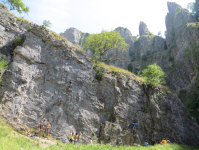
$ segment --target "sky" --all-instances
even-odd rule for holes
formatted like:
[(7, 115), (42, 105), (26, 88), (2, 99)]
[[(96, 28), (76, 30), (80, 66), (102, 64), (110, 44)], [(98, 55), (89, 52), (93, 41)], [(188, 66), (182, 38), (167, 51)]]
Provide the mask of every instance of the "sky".
[[(18, 14), (17, 11), (11, 11), (15, 14), (20, 17), (24, 17), (26, 19), (39, 25), (42, 25), (44, 20), (49, 20), (53, 24), (49, 29), (58, 33), (64, 32), (67, 28), (73, 27), (83, 32), (94, 33), (99, 33), (103, 30), (113, 30), (120, 26), (129, 29), (133, 35), (139, 34), (139, 22), (142, 21), (146, 23), (149, 31), (156, 35), (160, 30), (163, 36), (166, 29), (165, 22), (165, 17), (168, 11), (167, 6), (167, 0), (22, 0), (26, 6), (30, 7), (30, 11), (27, 16), (27, 14)], [(189, 2), (195, 2), (195, 0), (173, 0), (170, 2), (175, 2), (185, 8)]]

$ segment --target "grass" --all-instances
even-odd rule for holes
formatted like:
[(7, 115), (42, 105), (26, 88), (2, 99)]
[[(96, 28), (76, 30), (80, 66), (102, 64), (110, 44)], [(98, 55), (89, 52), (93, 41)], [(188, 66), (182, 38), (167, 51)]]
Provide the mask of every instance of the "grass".
[(25, 149), (30, 150), (36, 150), (41, 149), (39, 145), (40, 144), (32, 143), (31, 145), (31, 140), (23, 137), (19, 135), (19, 133), (13, 131), (13, 129), (6, 124), (6, 123), (1, 120), (0, 121), (0, 149), (3, 150), (20, 150), (22, 149), (27, 150)]
[(9, 10), (9, 8), (3, 4), (1, 3), (0, 3), (2, 6), (8, 10)]
[(199, 22), (196, 22), (192, 23), (187, 23), (187, 27), (195, 28), (199, 28)]
[(27, 24), (30, 24), (30, 22), (22, 17), (19, 17), (15, 16), (15, 17), (17, 20)]
[(7, 125), (4, 121), (0, 120), (0, 149), (3, 150), (175, 150), (198, 150), (199, 148), (199, 147), (188, 146), (175, 144), (159, 145), (160, 144), (157, 145), (146, 147), (138, 145), (137, 147), (133, 146), (113, 146), (109, 144), (104, 145), (96, 144), (88, 144), (84, 145), (79, 143), (77, 145), (71, 144), (65, 144), (59, 141), (56, 142), (59, 144), (52, 146), (48, 146), (47, 148), (43, 148), (39, 145), (38, 141), (39, 139), (33, 140), (35, 139), (26, 138), (22, 136), (18, 133), (14, 131), (13, 130), (12, 128)]
[(127, 70), (120, 68), (110, 65), (108, 65), (102, 62), (97, 62), (97, 63), (100, 68), (104, 68), (106, 71), (110, 72), (114, 72), (122, 76), (125, 76), (122, 74), (126, 74), (130, 76), (131, 77), (133, 77), (133, 80), (144, 82), (144, 79), (138, 76), (137, 76), (131, 72), (130, 72)]
[(173, 144), (160, 145), (160, 144), (152, 146), (144, 147), (139, 145), (135, 147), (136, 146), (113, 146), (109, 144), (104, 145), (96, 144), (79, 145), (67, 144), (59, 144), (61, 145), (53, 146), (46, 148), (46, 150), (48, 149), (51, 150), (198, 150), (198, 147), (192, 147), (183, 145)]

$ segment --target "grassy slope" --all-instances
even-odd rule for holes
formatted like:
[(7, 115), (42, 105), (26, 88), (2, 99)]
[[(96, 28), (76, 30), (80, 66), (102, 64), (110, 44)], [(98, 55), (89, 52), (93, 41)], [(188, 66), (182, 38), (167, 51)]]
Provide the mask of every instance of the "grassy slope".
[(19, 133), (13, 131), (13, 129), (7, 125), (6, 124), (6, 123), (1, 120), (0, 121), (0, 149), (3, 150), (21, 150), (22, 148), (26, 150), (27, 149), (32, 150), (36, 150), (40, 149), (39, 145), (38, 145), (31, 143), (31, 140), (23, 137), (19, 135)]
[(16, 132), (4, 122), (1, 119), (0, 121), (0, 150), (149, 150), (175, 150), (199, 150), (199, 148), (194, 147), (190, 147), (176, 144), (160, 145), (151, 146), (147, 147), (137, 146), (139, 147), (125, 146), (118, 146), (114, 147), (110, 145), (102, 145), (96, 144), (78, 145), (64, 144), (60, 142), (57, 142), (60, 144), (57, 146), (50, 146), (44, 149), (38, 144), (36, 144), (37, 142), (28, 138), (26, 138), (22, 136), (18, 133)]

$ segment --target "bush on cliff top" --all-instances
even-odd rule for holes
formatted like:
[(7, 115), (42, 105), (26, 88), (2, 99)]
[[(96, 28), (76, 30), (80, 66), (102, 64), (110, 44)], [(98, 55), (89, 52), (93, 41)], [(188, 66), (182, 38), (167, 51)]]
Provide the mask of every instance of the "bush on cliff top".
[(83, 49), (87, 51), (88, 50), (90, 50), (93, 56), (96, 60), (104, 61), (106, 60), (102, 60), (102, 56), (108, 51), (112, 49), (117, 50), (127, 51), (128, 45), (124, 40), (124, 39), (118, 31), (111, 31), (109, 32), (104, 30), (99, 34), (91, 34), (87, 37), (83, 46)]
[(159, 65), (154, 64), (153, 65), (149, 65), (146, 70), (145, 68), (142, 72), (142, 75), (140, 75), (144, 78), (145, 82), (153, 87), (157, 86), (159, 84), (165, 83), (165, 79), (166, 75), (161, 68), (162, 67), (157, 66)]

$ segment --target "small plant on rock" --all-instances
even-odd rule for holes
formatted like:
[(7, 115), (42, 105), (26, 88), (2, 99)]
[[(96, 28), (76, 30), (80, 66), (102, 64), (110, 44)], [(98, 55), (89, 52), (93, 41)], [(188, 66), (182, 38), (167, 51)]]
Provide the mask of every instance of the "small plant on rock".
[(51, 27), (52, 23), (48, 20), (44, 20), (43, 22), (43, 26), (46, 27)]
[(21, 46), (23, 45), (24, 39), (20, 37), (16, 36), (15, 37), (15, 38), (12, 43), (12, 44), (14, 47)]

